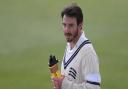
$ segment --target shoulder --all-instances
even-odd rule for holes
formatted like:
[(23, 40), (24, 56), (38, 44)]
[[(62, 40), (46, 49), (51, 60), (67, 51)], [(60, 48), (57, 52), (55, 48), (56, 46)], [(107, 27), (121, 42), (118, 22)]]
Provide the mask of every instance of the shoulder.
[(98, 61), (98, 58), (94, 48), (93, 49), (93, 45), (91, 44), (86, 44), (82, 47), (81, 52), (82, 57), (84, 60), (82, 61), (86, 60), (85, 61), (89, 60), (90, 61)]
[(95, 53), (95, 49), (93, 47), (92, 43), (88, 43), (90, 44), (86, 44), (81, 48), (81, 52), (85, 53), (84, 54), (92, 52), (93, 53)]

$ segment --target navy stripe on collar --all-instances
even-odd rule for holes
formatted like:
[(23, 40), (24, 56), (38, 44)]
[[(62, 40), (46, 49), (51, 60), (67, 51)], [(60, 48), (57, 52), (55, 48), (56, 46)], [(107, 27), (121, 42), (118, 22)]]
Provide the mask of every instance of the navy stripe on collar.
[(69, 59), (66, 63), (65, 60), (66, 54), (66, 50), (65, 53), (63, 62), (64, 66), (64, 69), (66, 69), (66, 68), (69, 64), (74, 58), (80, 50), (85, 44), (89, 44), (92, 43), (88, 40), (85, 40), (78, 48), (74, 53)]

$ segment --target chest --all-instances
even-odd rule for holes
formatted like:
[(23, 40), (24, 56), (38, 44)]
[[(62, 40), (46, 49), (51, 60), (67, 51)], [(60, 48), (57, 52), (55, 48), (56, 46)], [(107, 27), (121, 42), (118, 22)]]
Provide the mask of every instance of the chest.
[(80, 83), (84, 81), (84, 78), (82, 68), (82, 61), (83, 59), (81, 54), (77, 54), (77, 57), (76, 55), (72, 61), (71, 59), (71, 61), (66, 67), (66, 69), (65, 67), (63, 71), (65, 75), (66, 76), (70, 79), (69, 80), (73, 81), (77, 83)]

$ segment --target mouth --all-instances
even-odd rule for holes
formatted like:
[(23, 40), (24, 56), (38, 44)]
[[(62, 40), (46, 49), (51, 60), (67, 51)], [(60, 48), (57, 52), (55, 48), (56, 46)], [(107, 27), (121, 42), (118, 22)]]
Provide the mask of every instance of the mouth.
[(73, 35), (69, 33), (67, 33), (66, 32), (65, 36), (69, 37)]
[(66, 39), (70, 39), (72, 35), (65, 35)]

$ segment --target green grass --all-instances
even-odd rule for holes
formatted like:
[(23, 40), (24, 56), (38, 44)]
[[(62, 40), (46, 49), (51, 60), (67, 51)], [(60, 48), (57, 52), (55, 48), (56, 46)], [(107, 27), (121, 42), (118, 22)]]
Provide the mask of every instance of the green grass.
[[(56, 55), (60, 59), (62, 59), (66, 43), (64, 39), (61, 23), (60, 13), (63, 7), (67, 4), (71, 2), (67, 0), (63, 1), (53, 0), (54, 1), (46, 0), (0, 0), (0, 89), (53, 89), (50, 80), (50, 76), (48, 66), (48, 58), (51, 53)], [(102, 89), (127, 89), (128, 87), (127, 83), (128, 79), (127, 74), (128, 76), (128, 70), (127, 72), (128, 64), (128, 34), (128, 14), (127, 7), (128, 0), (87, 0), (79, 1), (75, 1), (82, 7), (84, 15), (84, 30), (87, 36), (92, 42), (95, 48), (100, 60), (100, 70), (102, 78)]]

